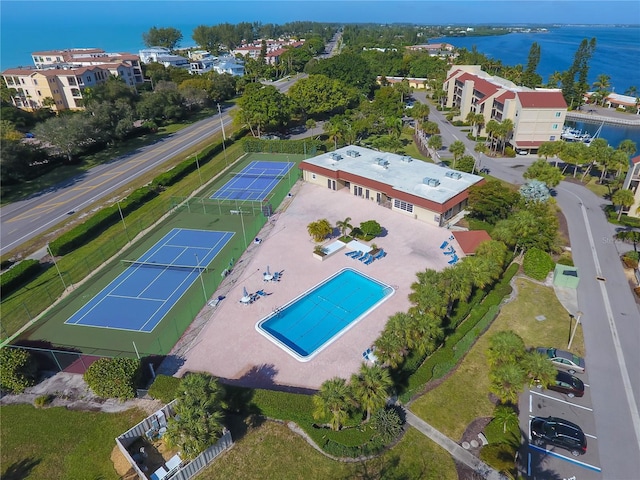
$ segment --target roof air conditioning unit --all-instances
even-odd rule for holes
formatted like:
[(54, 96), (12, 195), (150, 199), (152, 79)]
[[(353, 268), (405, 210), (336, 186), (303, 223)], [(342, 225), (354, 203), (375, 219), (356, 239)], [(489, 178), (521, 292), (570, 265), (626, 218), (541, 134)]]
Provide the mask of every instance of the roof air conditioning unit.
[(427, 177), (426, 176), (423, 180), (423, 183), (428, 186), (435, 187), (439, 186), (440, 185), (440, 181), (438, 179)]
[(361, 154), (357, 151), (353, 150), (349, 150), (346, 152), (347, 156), (352, 157), (359, 157), (360, 155)]
[(381, 166), (386, 167), (390, 164), (389, 163), (387, 160), (378, 157), (378, 158), (375, 159), (378, 165)]
[(401, 157), (401, 161), (404, 162), (409, 163), (413, 161), (413, 158), (410, 156), (409, 156), (406, 155)]
[(449, 171), (445, 173), (445, 176), (450, 178), (458, 180), (459, 179), (462, 177), (461, 173), (454, 171)]

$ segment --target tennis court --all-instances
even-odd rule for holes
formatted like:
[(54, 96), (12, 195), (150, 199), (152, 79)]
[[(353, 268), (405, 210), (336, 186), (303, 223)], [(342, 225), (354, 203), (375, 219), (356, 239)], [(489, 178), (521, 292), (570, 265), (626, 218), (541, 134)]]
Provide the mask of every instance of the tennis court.
[(206, 271), (207, 267), (233, 236), (234, 232), (227, 232), (174, 228), (135, 261), (126, 261), (127, 269), (101, 291), (64, 323), (68, 324), (142, 332), (151, 332), (194, 282)]
[(267, 198), (269, 194), (284, 177), (288, 174), (295, 163), (289, 162), (253, 161), (215, 192), (210, 198), (221, 200), (240, 200), (261, 201)]

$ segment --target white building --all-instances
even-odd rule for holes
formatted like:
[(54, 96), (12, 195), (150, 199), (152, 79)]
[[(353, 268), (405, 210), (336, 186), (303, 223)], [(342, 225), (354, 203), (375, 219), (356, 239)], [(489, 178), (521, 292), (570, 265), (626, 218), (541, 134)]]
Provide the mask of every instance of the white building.
[(365, 201), (371, 201), (413, 218), (439, 226), (443, 226), (467, 206), (469, 188), (474, 185), (482, 185), (485, 181), (483, 177), (450, 169), (401, 155), (373, 150), (358, 146), (347, 146), (333, 152), (325, 153), (301, 162), (299, 167), (303, 172), (303, 180), (322, 186), (341, 194), (350, 194), (361, 198)]

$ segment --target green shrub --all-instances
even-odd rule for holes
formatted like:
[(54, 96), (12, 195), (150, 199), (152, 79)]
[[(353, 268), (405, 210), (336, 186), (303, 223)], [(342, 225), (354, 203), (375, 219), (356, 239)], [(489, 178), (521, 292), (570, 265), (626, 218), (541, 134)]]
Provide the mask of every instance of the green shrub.
[(8, 347), (0, 349), (0, 388), (16, 394), (22, 393), (28, 387), (34, 385), (37, 373), (37, 364), (35, 360), (29, 352), (23, 349)]
[(508, 146), (504, 149), (504, 156), (506, 157), (513, 158), (516, 156), (516, 152), (515, 151), (512, 147)]
[(383, 442), (379, 439), (374, 439), (364, 444), (356, 446), (350, 446), (344, 445), (329, 438), (322, 446), (323, 450), (332, 455), (338, 457), (343, 457), (354, 458), (364, 456), (370, 456), (379, 453), (384, 447)]
[(555, 265), (550, 255), (537, 247), (533, 247), (525, 253), (523, 261), (523, 267), (524, 273), (530, 277), (540, 281), (542, 281), (546, 278), (550, 271), (552, 271)]
[(387, 444), (396, 439), (403, 432), (403, 422), (396, 408), (390, 407), (386, 407), (377, 411), (372, 418), (373, 426), (382, 443)]
[(38, 408), (44, 408), (44, 407), (49, 405), (55, 398), (55, 396), (51, 394), (45, 394), (47, 395), (42, 395), (37, 397), (34, 401), (34, 405)]
[(574, 266), (574, 262), (573, 261), (571, 252), (565, 251), (558, 258), (556, 263), (559, 264), (567, 266)]
[(34, 259), (27, 259), (20, 262), (12, 268), (1, 275), (0, 276), (0, 289), (4, 298), (23, 285), (34, 279), (41, 271), (41, 265), (39, 261)]
[(107, 398), (117, 398), (123, 400), (135, 398), (136, 393), (135, 389), (140, 372), (140, 361), (136, 359), (126, 358), (101, 358), (92, 364), (87, 370), (84, 375), (84, 379), (92, 391), (100, 397)]
[(499, 444), (492, 444), (484, 446), (480, 452), (480, 459), (495, 469), (511, 478), (515, 478), (515, 456), (518, 448), (508, 443), (501, 443)]
[(166, 404), (169, 403), (177, 397), (178, 388), (180, 384), (180, 379), (172, 376), (162, 375), (161, 374), (156, 376), (156, 377), (148, 392), (151, 397), (161, 401)]
[(242, 140), (242, 145), (245, 152), (285, 153), (288, 154), (303, 154), (314, 155), (319, 151), (326, 151), (325, 144), (321, 141), (312, 139), (290, 140), (278, 140), (280, 141), (267, 140), (251, 137), (247, 137)]

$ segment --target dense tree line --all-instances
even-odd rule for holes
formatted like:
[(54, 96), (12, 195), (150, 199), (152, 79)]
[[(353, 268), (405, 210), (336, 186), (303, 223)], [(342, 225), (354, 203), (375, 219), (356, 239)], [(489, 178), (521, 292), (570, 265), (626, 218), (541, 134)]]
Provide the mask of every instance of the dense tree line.
[[(153, 90), (136, 90), (114, 76), (103, 83), (83, 90), (84, 111), (64, 111), (56, 116), (46, 107), (33, 112), (24, 112), (3, 102), (2, 111), (3, 120), (0, 126), (0, 173), (5, 185), (15, 184), (38, 176), (63, 163), (73, 163), (79, 161), (81, 156), (105, 145), (122, 142), (130, 137), (154, 131), (161, 125), (182, 120), (198, 110), (235, 97), (239, 79), (228, 74), (209, 73), (195, 78), (181, 69), (168, 68), (154, 63), (150, 69)], [(28, 131), (34, 132), (35, 138), (24, 142), (24, 134)]]

